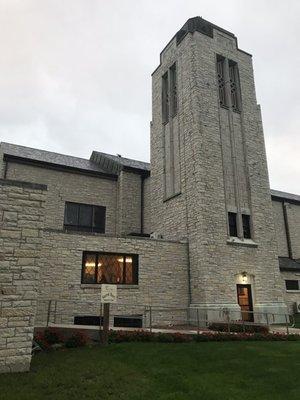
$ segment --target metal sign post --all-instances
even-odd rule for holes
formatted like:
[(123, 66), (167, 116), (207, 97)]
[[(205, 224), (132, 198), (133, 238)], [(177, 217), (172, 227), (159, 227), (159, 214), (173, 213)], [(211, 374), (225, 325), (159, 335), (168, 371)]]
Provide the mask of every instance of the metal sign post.
[(103, 345), (107, 345), (108, 343), (109, 324), (110, 314), (110, 303), (116, 303), (117, 301), (117, 285), (103, 284), (101, 286), (101, 304), (102, 302), (104, 306), (103, 309), (103, 328), (101, 337), (101, 341)]

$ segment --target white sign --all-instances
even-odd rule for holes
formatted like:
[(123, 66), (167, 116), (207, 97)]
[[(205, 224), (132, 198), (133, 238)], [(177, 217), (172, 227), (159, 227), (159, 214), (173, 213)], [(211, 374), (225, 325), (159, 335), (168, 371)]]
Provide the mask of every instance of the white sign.
[(101, 303), (116, 303), (117, 301), (117, 285), (103, 284), (101, 286)]

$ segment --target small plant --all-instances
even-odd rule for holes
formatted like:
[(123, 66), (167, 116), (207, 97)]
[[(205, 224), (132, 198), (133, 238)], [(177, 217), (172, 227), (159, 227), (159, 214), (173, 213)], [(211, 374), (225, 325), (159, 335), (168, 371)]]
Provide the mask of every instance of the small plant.
[(48, 350), (52, 347), (51, 346), (47, 341), (43, 333), (39, 333), (34, 336), (34, 342), (43, 350)]
[(269, 333), (269, 329), (268, 326), (256, 324), (251, 324), (234, 323), (230, 323), (228, 326), (228, 323), (218, 322), (214, 322), (216, 323), (211, 323), (208, 327), (210, 330), (222, 332), (228, 332), (229, 329), (231, 331), (229, 332), (244, 333), (242, 332), (251, 333), (260, 333), (265, 334)]
[(86, 345), (88, 341), (88, 337), (85, 333), (81, 332), (74, 332), (65, 342), (65, 347), (70, 348), (82, 347)]

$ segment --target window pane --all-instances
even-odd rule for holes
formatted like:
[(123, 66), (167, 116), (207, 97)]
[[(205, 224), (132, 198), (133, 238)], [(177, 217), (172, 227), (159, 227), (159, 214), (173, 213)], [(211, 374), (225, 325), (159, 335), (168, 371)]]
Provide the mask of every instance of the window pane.
[(166, 72), (162, 78), (162, 118), (163, 122), (168, 122), (169, 118), (169, 97), (168, 78), (168, 72)]
[(65, 207), (65, 213), (64, 224), (66, 225), (70, 225), (77, 226), (78, 224), (78, 219), (79, 209), (78, 204), (74, 203), (70, 203), (66, 202)]
[(98, 261), (98, 282), (101, 283), (115, 284), (119, 284), (123, 283), (124, 279), (124, 257), (122, 256), (106, 254), (99, 254)]
[(88, 227), (92, 227), (92, 207), (93, 206), (80, 204), (79, 213), (79, 226)]
[(243, 214), (242, 216), (243, 228), (243, 232), (244, 238), (249, 239), (251, 238), (250, 218), (250, 215), (247, 215)]
[(170, 104), (171, 108), (171, 115), (172, 117), (176, 115), (177, 111), (177, 83), (176, 68), (176, 64), (172, 64), (174, 65), (170, 68), (170, 94), (171, 100)]
[(96, 269), (96, 254), (85, 254), (84, 257), (83, 267), (82, 276), (82, 283), (96, 283), (95, 275)]
[(219, 101), (221, 106), (227, 106), (227, 103), (225, 89), (224, 69), (224, 58), (220, 56), (218, 56), (217, 59), (217, 76), (218, 80), (219, 96)]
[(229, 212), (228, 214), (229, 232), (230, 236), (237, 237), (237, 214), (235, 213)]
[(287, 280), (285, 281), (286, 285), (286, 289), (289, 290), (299, 290), (299, 281), (297, 280)]
[(105, 226), (106, 208), (104, 207), (98, 206), (94, 206), (94, 216), (93, 227), (93, 231), (101, 233), (105, 233)]

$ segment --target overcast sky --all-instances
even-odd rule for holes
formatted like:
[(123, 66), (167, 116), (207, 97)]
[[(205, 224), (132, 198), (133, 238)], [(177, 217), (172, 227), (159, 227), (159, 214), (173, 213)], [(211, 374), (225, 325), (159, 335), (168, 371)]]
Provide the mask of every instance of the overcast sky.
[(300, 0), (225, 0), (0, 0), (0, 140), (88, 158), (92, 149), (149, 161), (149, 122), (151, 118), (151, 74), (158, 64), (160, 51), (190, 16), (200, 16), (236, 34), (240, 47), (253, 55), (258, 103), (262, 106), (264, 129), (272, 188), (300, 194), (300, 92), (299, 88), (300, 64)]

